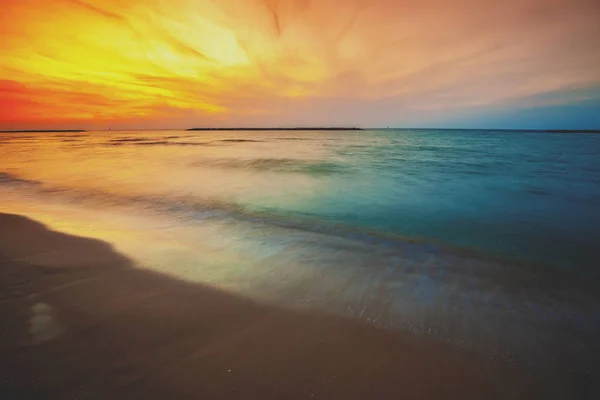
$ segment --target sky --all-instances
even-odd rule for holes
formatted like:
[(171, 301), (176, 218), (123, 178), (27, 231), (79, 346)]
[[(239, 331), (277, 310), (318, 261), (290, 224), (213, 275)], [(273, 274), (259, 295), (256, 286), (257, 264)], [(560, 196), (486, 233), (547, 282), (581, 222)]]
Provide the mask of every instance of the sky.
[(99, 0), (0, 0), (0, 129), (157, 129), (203, 127), (262, 127), (319, 126), (562, 129), (600, 129), (600, 1), (592, 0)]

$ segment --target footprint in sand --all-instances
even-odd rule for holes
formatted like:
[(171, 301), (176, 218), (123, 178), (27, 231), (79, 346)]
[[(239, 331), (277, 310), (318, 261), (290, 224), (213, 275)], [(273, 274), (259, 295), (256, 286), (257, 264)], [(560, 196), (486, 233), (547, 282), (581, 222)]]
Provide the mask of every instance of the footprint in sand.
[(29, 332), (34, 343), (39, 343), (51, 340), (57, 337), (63, 333), (63, 329), (56, 319), (54, 311), (52, 307), (46, 303), (37, 303), (31, 307), (31, 316), (29, 320)]

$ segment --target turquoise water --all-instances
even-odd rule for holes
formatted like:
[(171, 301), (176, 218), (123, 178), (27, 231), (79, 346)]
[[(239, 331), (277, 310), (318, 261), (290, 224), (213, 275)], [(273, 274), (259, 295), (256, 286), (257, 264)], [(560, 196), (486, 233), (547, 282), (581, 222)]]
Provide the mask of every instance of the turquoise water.
[(323, 145), (330, 152), (327, 160), (309, 165), (295, 165), (285, 170), (327, 177), (328, 187), (317, 198), (284, 207), (275, 204), (262, 208), (269, 211), (336, 222), (473, 249), (486, 251), (514, 259), (532, 261), (571, 268), (585, 268), (595, 271), (600, 265), (600, 135), (584, 134), (555, 134), (539, 132), (502, 131), (386, 130), (323, 138)]
[[(3, 135), (0, 142), (7, 151), (15, 150), (15, 146), (34, 146), (52, 139), (62, 146), (62, 155), (94, 152), (94, 157), (107, 163), (95, 167), (100, 178), (106, 175), (111, 182), (119, 178), (111, 163), (121, 157), (127, 164), (136, 164), (152, 147), (154, 160), (145, 160), (164, 177), (148, 182), (160, 192), (160, 182), (170, 176), (184, 184), (199, 185), (192, 179), (195, 171), (200, 179), (211, 170), (211, 180), (226, 174), (260, 182), (262, 193), (238, 192), (217, 194), (219, 204), (236, 205), (248, 211), (305, 219), (311, 223), (339, 224), (491, 253), (515, 260), (532, 261), (555, 266), (595, 271), (600, 264), (600, 251), (596, 248), (600, 237), (600, 134), (567, 134), (520, 131), (381, 130), (356, 132), (136, 132), (53, 135), (49, 134)], [(184, 169), (175, 160), (178, 156), (196, 166), (196, 171)], [(174, 194), (198, 195), (192, 188), (177, 187)], [(148, 178), (149, 170), (134, 171), (130, 179)], [(289, 186), (295, 180), (306, 186), (303, 190)], [(13, 173), (24, 166), (17, 160)], [(16, 157), (3, 157), (6, 165)], [(282, 199), (287, 194), (294, 196), (293, 201)], [(118, 184), (131, 183), (122, 178)], [(239, 180), (231, 185), (240, 187)], [(4, 169), (4, 176), (12, 171)]]
[(302, 307), (340, 314), (389, 329), (405, 329), (490, 355), (581, 371), (600, 371), (600, 290), (600, 135), (579, 133), (571, 134), (515, 131), (403, 130), (377, 130), (337, 132), (297, 131), (206, 132), (154, 131), (0, 134), (0, 211), (27, 215), (64, 232), (106, 240), (144, 267), (281, 306)]

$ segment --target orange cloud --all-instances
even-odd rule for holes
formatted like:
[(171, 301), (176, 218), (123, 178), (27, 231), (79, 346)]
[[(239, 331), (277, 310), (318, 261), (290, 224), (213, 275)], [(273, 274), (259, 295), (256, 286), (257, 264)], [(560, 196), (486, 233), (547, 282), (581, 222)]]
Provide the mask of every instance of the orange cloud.
[(114, 0), (3, 0), (0, 27), (0, 127), (61, 126), (104, 127), (115, 123), (148, 128), (167, 121), (175, 126), (204, 125), (254, 125), (331, 123), (369, 125), (376, 120), (414, 114), (417, 109), (451, 113), (458, 108), (495, 107), (545, 94), (589, 88), (600, 84), (600, 53), (597, 48), (599, 7), (593, 0), (510, 0), (506, 2), (417, 0), (134, 0), (126, 2)]

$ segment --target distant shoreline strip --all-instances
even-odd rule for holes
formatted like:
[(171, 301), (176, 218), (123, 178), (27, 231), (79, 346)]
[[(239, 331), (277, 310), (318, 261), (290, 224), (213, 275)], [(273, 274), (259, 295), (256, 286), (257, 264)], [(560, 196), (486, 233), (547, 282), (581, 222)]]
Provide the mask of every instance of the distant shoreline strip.
[(0, 133), (81, 133), (88, 132), (85, 130), (14, 130), (6, 131), (2, 130), (4, 131), (0, 131)]
[(353, 127), (296, 127), (294, 128), (191, 128), (185, 131), (358, 131), (364, 129)]

